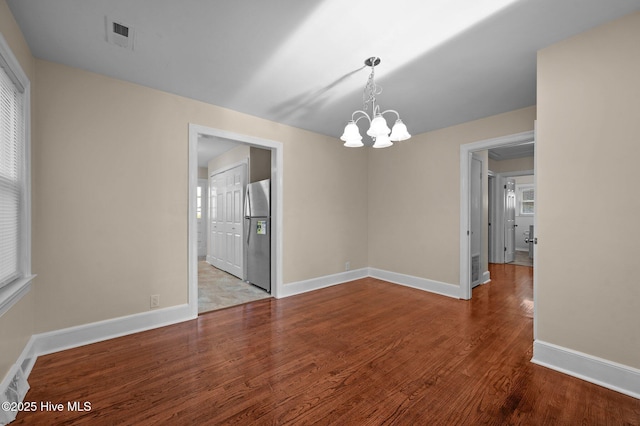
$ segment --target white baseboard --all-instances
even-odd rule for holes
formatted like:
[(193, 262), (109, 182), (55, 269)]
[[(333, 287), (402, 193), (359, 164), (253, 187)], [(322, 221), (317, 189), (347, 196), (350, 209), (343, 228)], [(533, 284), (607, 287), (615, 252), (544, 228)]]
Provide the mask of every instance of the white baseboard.
[[(4, 379), (0, 384), (0, 402), (4, 402), (8, 396), (15, 400), (16, 378), (24, 379), (24, 384), (20, 387), (28, 389), (27, 379), (35, 363), (38, 356), (52, 353), (118, 337), (194, 319), (196, 316), (192, 315), (189, 306), (185, 304), (136, 314), (38, 334), (32, 335), (16, 362)], [(0, 416), (0, 424), (14, 419), (15, 413), (7, 412)], [(24, 397), (24, 393), (18, 396), (20, 402)]]
[(640, 370), (580, 352), (542, 341), (536, 340), (533, 345), (533, 357), (531, 362), (581, 379), (633, 397), (640, 399)]
[(165, 326), (197, 318), (191, 312), (188, 305), (184, 304), (111, 319), (33, 335), (33, 353), (37, 356), (56, 352), (118, 337)]
[(368, 268), (360, 268), (362, 269), (353, 270), (306, 280), (285, 284), (282, 287), (282, 293), (277, 297), (281, 298), (303, 293), (355, 280), (367, 277), (368, 275)]
[(491, 281), (490, 276), (490, 271), (485, 271), (483, 274), (482, 280), (482, 284), (486, 284), (490, 282)]
[(454, 298), (460, 298), (460, 288), (459, 286), (433, 280), (422, 278), (374, 268), (369, 268), (369, 276), (386, 281), (426, 291)]

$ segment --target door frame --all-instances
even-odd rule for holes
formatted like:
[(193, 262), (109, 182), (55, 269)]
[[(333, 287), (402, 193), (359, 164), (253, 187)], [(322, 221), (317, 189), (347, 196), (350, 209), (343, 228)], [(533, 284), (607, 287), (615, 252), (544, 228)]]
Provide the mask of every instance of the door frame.
[(460, 298), (466, 300), (471, 299), (472, 294), (470, 277), (471, 271), (470, 242), (469, 236), (470, 224), (470, 176), (471, 156), (473, 152), (494, 148), (508, 146), (517, 145), (528, 142), (534, 142), (534, 131), (528, 131), (511, 135), (478, 141), (466, 144), (460, 145), (460, 226), (459, 230), (460, 252), (459, 278), (460, 280)]
[(232, 140), (248, 145), (271, 150), (271, 157), (272, 217), (271, 262), (272, 296), (278, 298), (283, 296), (282, 281), (283, 199), (283, 144), (280, 142), (205, 126), (189, 123), (188, 180), (188, 276), (188, 302), (189, 310), (194, 318), (198, 315), (197, 231), (197, 224), (195, 216), (196, 208), (196, 192), (198, 176), (197, 151), (198, 135), (207, 135)]
[[(470, 280), (471, 289), (485, 282), (483, 266), (483, 252), (487, 251), (483, 249), (483, 195), (483, 182), (482, 175), (484, 168), (484, 163), (483, 158), (475, 151), (471, 153), (470, 164), (470, 172), (474, 160), (479, 162), (480, 166), (480, 178), (470, 175), (470, 181), (469, 190), (470, 196), (469, 200), (471, 201), (474, 195), (472, 182), (479, 180), (479, 194), (475, 194), (475, 196), (479, 196), (480, 201), (479, 206), (479, 212), (475, 212), (479, 217), (479, 229), (474, 230), (478, 233), (479, 252), (478, 267), (478, 277), (475, 286), (472, 277)], [(471, 241), (474, 236), (473, 222), (474, 216), (471, 212), (473, 203), (470, 202), (469, 229), (470, 233), (469, 237), (470, 253), (470, 262), (473, 258), (471, 250), (473, 250)], [(471, 276), (473, 275), (473, 271), (471, 269)]]
[(492, 239), (493, 251), (492, 255), (494, 262), (490, 263), (505, 263), (504, 252), (503, 248), (505, 243), (504, 224), (504, 179), (521, 176), (535, 175), (534, 170), (522, 170), (524, 171), (508, 172), (494, 174), (494, 184), (493, 199), (488, 201), (493, 204), (494, 213), (492, 221), (492, 229), (490, 229), (489, 238)]

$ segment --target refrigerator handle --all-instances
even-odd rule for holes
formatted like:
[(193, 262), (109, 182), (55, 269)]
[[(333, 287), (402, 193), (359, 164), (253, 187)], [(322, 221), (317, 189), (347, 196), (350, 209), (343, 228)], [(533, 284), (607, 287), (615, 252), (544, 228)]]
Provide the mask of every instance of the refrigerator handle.
[(251, 207), (250, 203), (251, 203), (249, 195), (249, 187), (247, 184), (245, 192), (244, 209), (244, 217), (251, 216)]
[(250, 219), (245, 217), (245, 221), (247, 224), (246, 229), (245, 227), (247, 233), (247, 237), (246, 241), (248, 247), (250, 239), (251, 231), (250, 227), (251, 225), (251, 221)]

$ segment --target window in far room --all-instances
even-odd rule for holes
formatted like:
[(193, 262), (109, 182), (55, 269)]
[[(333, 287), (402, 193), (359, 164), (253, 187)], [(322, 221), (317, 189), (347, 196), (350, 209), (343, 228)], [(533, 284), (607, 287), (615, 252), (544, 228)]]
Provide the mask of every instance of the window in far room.
[(533, 185), (520, 185), (518, 192), (519, 214), (525, 216), (534, 214), (535, 192)]

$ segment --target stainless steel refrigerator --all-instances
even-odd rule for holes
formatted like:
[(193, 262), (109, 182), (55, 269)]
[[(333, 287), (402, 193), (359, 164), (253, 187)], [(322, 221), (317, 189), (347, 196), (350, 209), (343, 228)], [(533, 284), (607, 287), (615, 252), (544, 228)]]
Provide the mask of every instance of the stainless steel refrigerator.
[(247, 184), (244, 216), (245, 220), (246, 238), (246, 257), (245, 262), (246, 268), (246, 272), (245, 276), (247, 281), (270, 292), (271, 286), (271, 262), (270, 249), (271, 245), (270, 230), (271, 226), (270, 221), (270, 179)]

